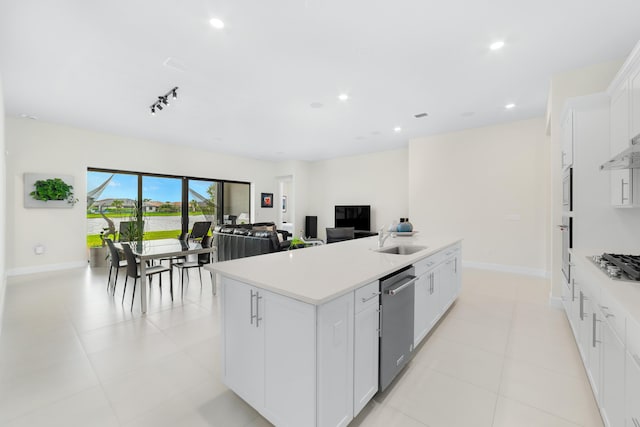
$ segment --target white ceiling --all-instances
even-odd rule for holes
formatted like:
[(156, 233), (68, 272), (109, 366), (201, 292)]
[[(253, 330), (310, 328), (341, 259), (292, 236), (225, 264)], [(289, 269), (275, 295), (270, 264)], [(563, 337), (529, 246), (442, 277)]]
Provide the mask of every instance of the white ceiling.
[[(0, 0), (0, 70), (8, 115), (35, 115), (39, 120), (264, 159), (314, 160), (403, 147), (410, 138), (543, 115), (552, 74), (625, 57), (640, 38), (640, 0), (499, 0), (485, 1), (369, 0), (147, 0)], [(178, 99), (153, 117), (148, 110), (156, 97), (179, 85)], [(208, 22), (214, 15), (226, 23), (224, 30), (213, 29)], [(490, 51), (487, 46), (502, 38), (507, 44), (501, 51)], [(351, 95), (347, 103), (337, 100), (342, 91)], [(428, 118), (414, 119), (414, 113), (429, 112)], [(506, 111), (503, 105), (516, 102), (517, 108)], [(323, 108), (311, 108), (313, 102), (323, 103)], [(402, 133), (393, 133), (394, 126), (402, 126)]]

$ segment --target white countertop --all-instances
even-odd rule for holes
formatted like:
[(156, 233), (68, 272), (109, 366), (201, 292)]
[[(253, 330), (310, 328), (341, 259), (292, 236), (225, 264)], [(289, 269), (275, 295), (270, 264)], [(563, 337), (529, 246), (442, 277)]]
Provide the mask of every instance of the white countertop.
[(315, 305), (320, 305), (426, 257), (460, 241), (459, 238), (421, 236), (419, 232), (415, 236), (390, 237), (385, 241), (384, 248), (400, 245), (420, 245), (428, 248), (410, 255), (395, 255), (376, 252), (378, 240), (377, 236), (318, 246), (244, 258), (207, 265), (205, 268), (219, 274), (286, 296)]
[(612, 279), (587, 258), (596, 255), (601, 255), (601, 252), (591, 252), (573, 249), (572, 252), (572, 261), (580, 271), (584, 272), (592, 278), (594, 283), (598, 283), (601, 292), (605, 292), (619, 304), (631, 319), (640, 325), (640, 282), (632, 282)]

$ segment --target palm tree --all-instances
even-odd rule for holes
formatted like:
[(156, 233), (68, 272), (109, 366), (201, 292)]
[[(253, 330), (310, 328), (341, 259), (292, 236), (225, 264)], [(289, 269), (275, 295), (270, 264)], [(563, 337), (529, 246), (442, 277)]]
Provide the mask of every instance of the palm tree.
[(198, 210), (199, 206), (198, 202), (194, 199), (193, 198), (190, 202), (190, 206), (192, 211), (195, 212)]
[(116, 208), (116, 212), (118, 212), (122, 209), (123, 205), (124, 204), (122, 200), (117, 199), (112, 201), (111, 205)]

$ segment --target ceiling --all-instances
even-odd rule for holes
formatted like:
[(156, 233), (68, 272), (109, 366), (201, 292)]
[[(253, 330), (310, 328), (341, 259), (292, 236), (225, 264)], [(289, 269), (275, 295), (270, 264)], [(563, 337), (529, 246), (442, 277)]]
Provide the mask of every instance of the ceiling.
[[(38, 120), (262, 159), (316, 160), (403, 147), (411, 138), (544, 115), (551, 75), (626, 56), (640, 38), (640, 2), (636, 0), (536, 0), (450, 1), (404, 0), (216, 0), (126, 0), (96, 1), (0, 0), (0, 71), (8, 116), (34, 115)], [(176, 85), (179, 97), (153, 117), (148, 106)], [(208, 24), (212, 16), (224, 20), (225, 28), (219, 31)], [(489, 45), (497, 40), (505, 40), (505, 48), (491, 52)], [(349, 101), (338, 100), (340, 93), (349, 94)], [(428, 117), (415, 119), (414, 114), (428, 112)], [(517, 105), (509, 111), (503, 107), (509, 102)]]

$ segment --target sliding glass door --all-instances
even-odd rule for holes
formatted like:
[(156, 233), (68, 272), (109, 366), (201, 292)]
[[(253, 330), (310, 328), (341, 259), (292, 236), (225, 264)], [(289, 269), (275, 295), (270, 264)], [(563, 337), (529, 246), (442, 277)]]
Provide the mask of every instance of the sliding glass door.
[(174, 238), (185, 232), (190, 232), (195, 222), (210, 221), (212, 227), (217, 224), (250, 223), (250, 183), (232, 182), (205, 178), (173, 176), (135, 172), (89, 168), (87, 174), (87, 246), (99, 246), (106, 237), (119, 240), (120, 222), (131, 221), (141, 217), (143, 221), (143, 239), (148, 240), (167, 238)]

